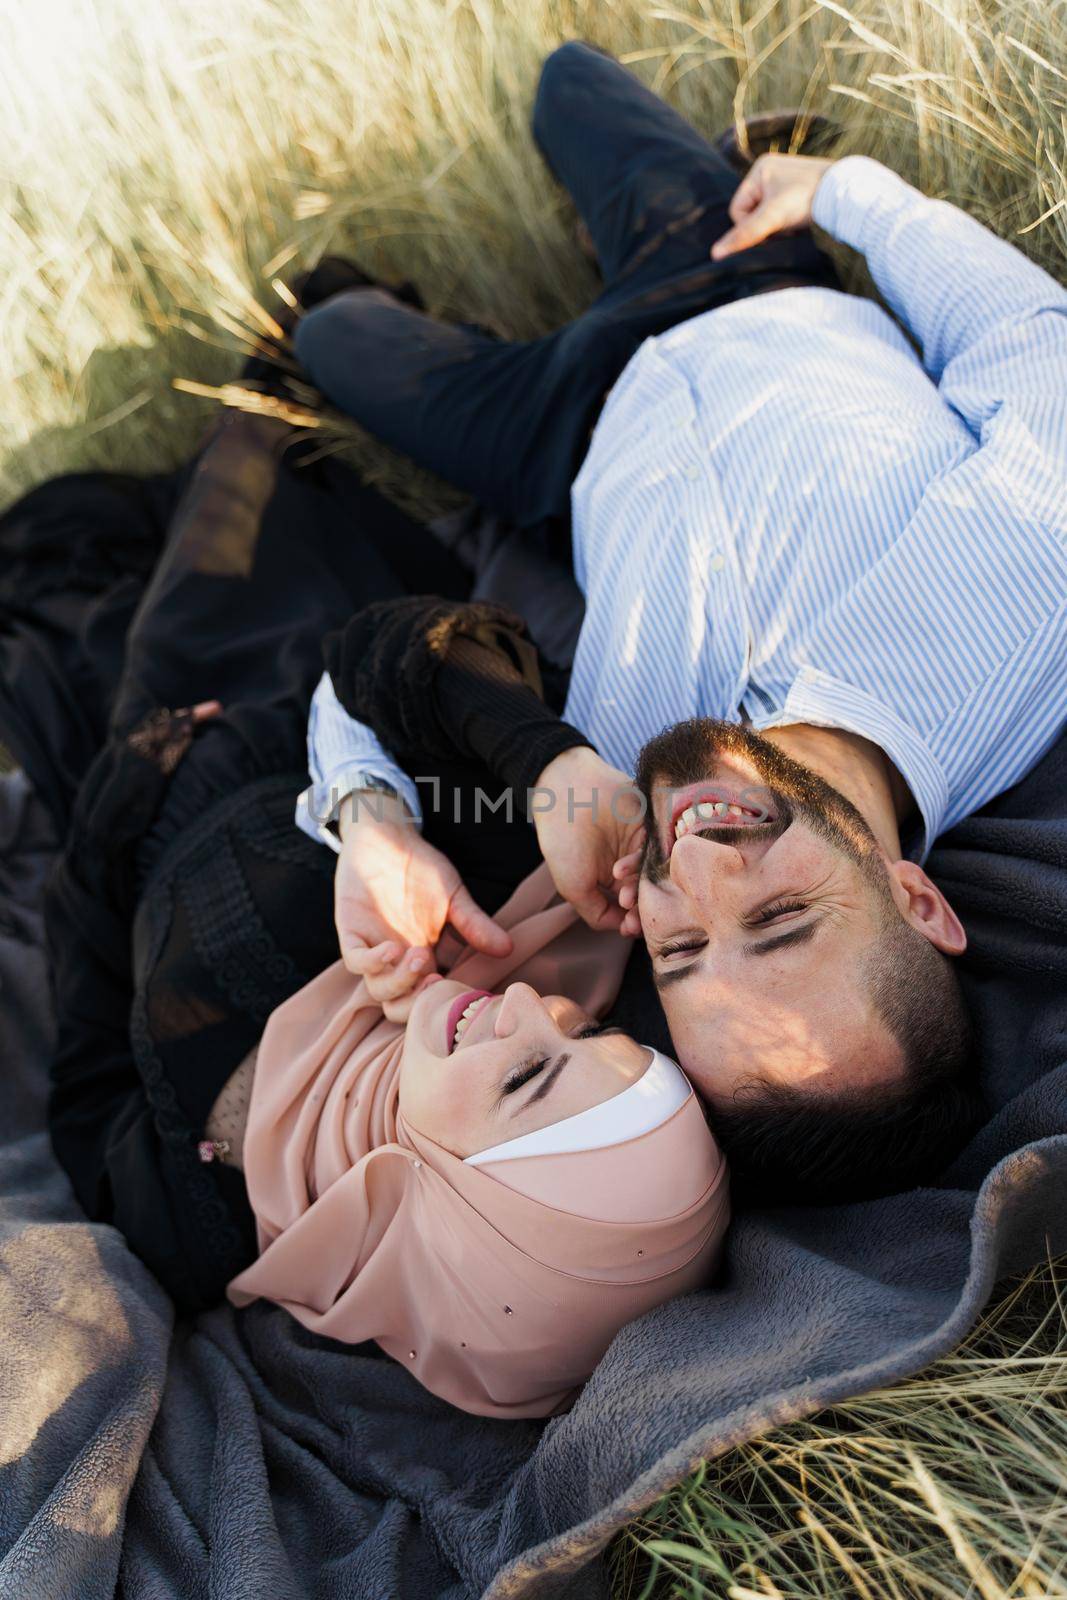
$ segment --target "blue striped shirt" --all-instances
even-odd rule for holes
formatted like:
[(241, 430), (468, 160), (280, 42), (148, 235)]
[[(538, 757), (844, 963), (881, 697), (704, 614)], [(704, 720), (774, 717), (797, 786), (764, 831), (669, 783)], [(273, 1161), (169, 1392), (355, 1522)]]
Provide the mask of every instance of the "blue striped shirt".
[[(749, 720), (757, 730), (798, 722), (847, 729), (877, 743), (892, 758), (915, 798), (922, 823), (914, 852), (921, 860), (935, 836), (1026, 775), (1067, 721), (1067, 291), (957, 208), (928, 199), (873, 160), (853, 156), (831, 166), (815, 193), (815, 221), (862, 254), (893, 317), (872, 301), (821, 288), (797, 288), (749, 299), (700, 315), (641, 345), (608, 397), (572, 493), (575, 571), (587, 602), (565, 714), (610, 762), (632, 772), (640, 745), (666, 726), (692, 714)], [(316, 693), (309, 733), (310, 766), (319, 794), (355, 764), (404, 784), (371, 733), (343, 713), (326, 679)]]

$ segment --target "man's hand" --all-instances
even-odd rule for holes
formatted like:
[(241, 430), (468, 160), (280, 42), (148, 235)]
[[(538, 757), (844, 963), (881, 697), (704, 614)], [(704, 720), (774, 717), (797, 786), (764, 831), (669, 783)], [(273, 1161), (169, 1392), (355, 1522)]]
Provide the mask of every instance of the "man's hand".
[(623, 913), (620, 929), (621, 934), (636, 937), (642, 933), (638, 900), (640, 873), (643, 851), (639, 849), (618, 859), (614, 864), (613, 873), (618, 900)]
[(734, 226), (712, 246), (711, 257), (720, 260), (756, 245), (773, 236), (798, 232), (810, 226), (815, 192), (822, 177), (832, 163), (826, 159), (796, 155), (767, 154), (757, 159), (731, 199), (729, 213)]
[(631, 779), (605, 762), (589, 747), (575, 747), (560, 754), (541, 772), (537, 788), (551, 792), (555, 800), (549, 808), (545, 797), (538, 795), (534, 819), (540, 849), (559, 893), (570, 902), (590, 927), (598, 930), (619, 929), (625, 914), (616, 901), (613, 886), (613, 870), (617, 858), (639, 851), (644, 841), (643, 806)]
[(390, 1020), (406, 1020), (416, 983), (435, 968), (433, 949), (447, 923), (475, 950), (498, 957), (510, 953), (512, 938), (478, 907), (449, 860), (423, 839), (402, 802), (371, 792), (349, 796), (340, 807), (341, 850), (335, 874), (335, 921), (342, 957), (348, 970), (365, 978), (370, 992)]

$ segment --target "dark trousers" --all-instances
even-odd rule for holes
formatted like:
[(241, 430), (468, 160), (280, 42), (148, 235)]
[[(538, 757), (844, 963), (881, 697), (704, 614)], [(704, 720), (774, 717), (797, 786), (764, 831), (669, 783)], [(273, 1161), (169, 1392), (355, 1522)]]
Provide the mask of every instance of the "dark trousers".
[(533, 135), (555, 175), (569, 190), (596, 249), (605, 287), (595, 302), (572, 323), (533, 341), (505, 342), (479, 331), (435, 321), (378, 290), (349, 290), (315, 307), (299, 324), (295, 350), (310, 376), (328, 398), (379, 438), (458, 486), (517, 528), (569, 522), (569, 493), (604, 398), (641, 342), (692, 316), (740, 298), (789, 286), (836, 283), (833, 268), (807, 235), (776, 240), (720, 263), (710, 261), (710, 245), (729, 227), (728, 204), (739, 182), (733, 170), (695, 130), (613, 59), (587, 44), (572, 41), (555, 51), (544, 65), (534, 108)]

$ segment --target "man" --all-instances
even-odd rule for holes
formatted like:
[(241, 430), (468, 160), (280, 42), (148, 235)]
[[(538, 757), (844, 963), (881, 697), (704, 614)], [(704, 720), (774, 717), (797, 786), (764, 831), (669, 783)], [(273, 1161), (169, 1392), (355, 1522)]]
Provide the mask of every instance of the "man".
[[(834, 1188), (921, 1171), (934, 1150), (957, 1143), (967, 1123), (968, 1027), (951, 962), (966, 945), (958, 918), (919, 864), (937, 835), (1021, 778), (1049, 746), (1067, 718), (1067, 295), (1049, 277), (954, 208), (928, 200), (872, 161), (764, 156), (739, 186), (713, 150), (605, 56), (570, 44), (546, 63), (534, 131), (575, 198), (604, 268), (606, 288), (591, 317), (531, 346), (498, 345), (366, 295), (339, 296), (305, 319), (296, 346), (316, 382), (375, 431), (551, 544), (561, 512), (561, 464), (572, 474), (573, 558), (586, 606), (565, 713), (600, 753), (576, 745), (555, 756), (538, 781), (560, 801), (536, 821), (543, 851), (559, 886), (594, 925), (643, 928), (675, 1046), (742, 1163)], [(417, 964), (447, 917), (488, 948), (500, 937), (413, 830), (374, 821), (346, 821), (336, 903), (345, 958), (385, 986), (409, 981), (395, 943)], [(414, 807), (411, 787), (332, 705), (327, 684), (319, 693), (311, 738), (313, 770), (343, 790), (385, 780)], [(862, 253), (891, 312), (836, 290), (817, 257), (801, 254), (811, 222)], [(634, 769), (651, 808), (638, 888), (639, 824), (611, 802)], [(587, 453), (582, 427), (615, 377)], [(622, 906), (607, 893), (614, 855)], [(785, 240), (798, 254), (767, 261)], [(597, 792), (599, 813), (575, 809)]]

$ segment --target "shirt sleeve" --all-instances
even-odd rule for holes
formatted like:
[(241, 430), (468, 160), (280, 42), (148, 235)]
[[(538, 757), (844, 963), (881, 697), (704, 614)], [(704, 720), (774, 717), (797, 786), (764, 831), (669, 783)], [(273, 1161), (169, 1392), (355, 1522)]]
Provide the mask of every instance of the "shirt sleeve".
[(393, 785), (417, 822), (421, 822), (421, 808), (415, 783), (393, 761), (370, 728), (350, 716), (338, 701), (328, 672), (323, 674), (313, 695), (308, 726), (308, 765), (312, 784), (297, 798), (296, 825), (311, 837), (337, 848), (337, 841), (325, 825), (337, 804), (356, 787), (356, 774), (369, 774)]
[(812, 217), (821, 228), (864, 255), (880, 294), (921, 346), (924, 368), (980, 442), (1006, 404), (1032, 418), (1045, 459), (1056, 459), (1061, 484), (1067, 461), (1067, 440), (1062, 425), (1062, 398), (1067, 382), (1067, 290), (1019, 251), (952, 204), (927, 197), (869, 157), (852, 156), (833, 164), (816, 189)]
[(816, 190), (815, 221), (865, 255), (877, 286), (896, 315), (921, 344), (924, 367), (979, 446), (931, 483), (898, 541), (833, 614), (822, 619), (807, 658), (825, 670), (827, 681), (797, 683), (793, 716), (833, 710), (843, 680), (855, 680), (855, 641), (862, 641), (865, 680), (886, 707), (906, 706), (925, 753), (893, 748), (888, 731), (884, 747), (908, 775), (925, 822), (924, 852), (936, 835), (1021, 779), (1062, 730), (1067, 712), (1067, 361), (1067, 291), (1015, 249), (949, 203), (930, 200), (874, 161), (851, 156), (830, 169)]

